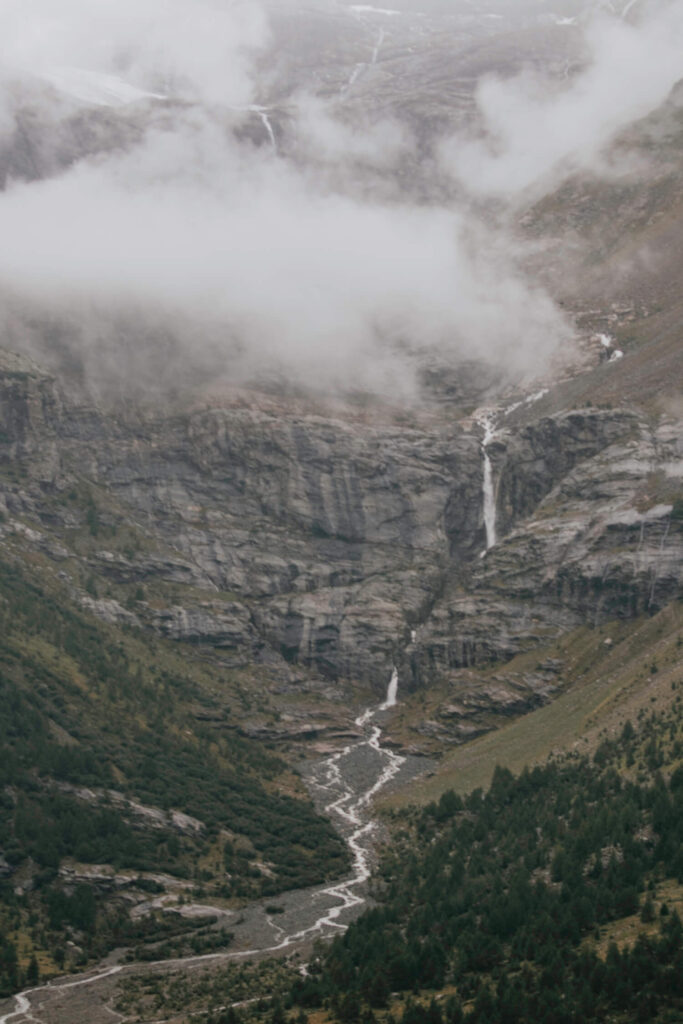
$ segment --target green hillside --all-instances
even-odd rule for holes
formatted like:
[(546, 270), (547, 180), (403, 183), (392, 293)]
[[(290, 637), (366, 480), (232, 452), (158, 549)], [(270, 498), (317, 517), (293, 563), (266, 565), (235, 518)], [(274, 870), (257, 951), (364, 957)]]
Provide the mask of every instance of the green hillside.
[[(130, 886), (162, 892), (164, 885), (143, 875), (164, 873), (227, 900), (268, 895), (340, 875), (348, 861), (345, 847), (328, 822), (317, 816), (308, 800), (293, 792), (284, 763), (259, 744), (241, 735), (225, 708), (231, 686), (225, 682), (219, 696), (220, 670), (190, 657), (179, 645), (104, 624), (72, 608), (65, 594), (49, 588), (25, 568), (0, 561), (0, 872), (0, 936), (23, 934), (23, 968), (7, 953), (0, 977), (3, 992), (22, 983), (27, 961), (36, 950), (46, 970), (63, 960), (63, 941), (74, 928), (83, 961), (114, 945), (167, 935), (168, 920), (134, 926), (116, 898), (94, 903), (98, 891), (80, 877), (78, 865), (109, 865), (128, 878)], [(59, 872), (66, 861), (74, 869), (68, 886)]]
[[(294, 984), (293, 1000), (304, 1008), (323, 1007), (341, 1022), (401, 1016), (401, 1024), (556, 1022), (679, 1020), (683, 1007), (683, 930), (678, 911), (683, 905), (683, 766), (667, 771), (683, 754), (681, 697), (667, 715), (651, 715), (638, 730), (628, 721), (617, 740), (602, 743), (592, 760), (575, 754), (514, 775), (498, 767), (486, 795), (479, 788), (463, 799), (451, 790), (427, 808), (400, 813), (395, 840), (385, 856), (376, 881), (377, 907), (368, 911), (324, 954), (310, 977)], [(635, 768), (637, 782), (625, 778), (623, 768)]]
[[(618, 736), (627, 720), (638, 722), (653, 712), (667, 712), (679, 698), (679, 686), (683, 677), (683, 604), (675, 601), (654, 616), (644, 616), (632, 621), (606, 623), (598, 629), (583, 627), (568, 634), (554, 644), (517, 657), (505, 665), (504, 672), (523, 674), (548, 658), (560, 658), (564, 666), (561, 692), (546, 704), (522, 716), (492, 722), (495, 728), (470, 742), (445, 752), (430, 775), (423, 775), (397, 793), (382, 798), (383, 806), (391, 808), (436, 800), (450, 788), (462, 795), (490, 784), (496, 764), (518, 773), (527, 765), (543, 764), (551, 753), (574, 751), (591, 755), (604, 740)], [(397, 709), (390, 730), (407, 743), (412, 742), (414, 720), (434, 715), (447, 694), (437, 690), (405, 699)], [(501, 669), (495, 666), (480, 671), (482, 687)]]

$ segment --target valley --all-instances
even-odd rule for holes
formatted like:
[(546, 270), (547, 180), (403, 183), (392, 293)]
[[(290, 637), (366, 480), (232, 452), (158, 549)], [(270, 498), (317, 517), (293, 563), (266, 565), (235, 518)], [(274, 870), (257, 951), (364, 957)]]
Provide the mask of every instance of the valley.
[[(390, 782), (410, 770), (406, 758), (380, 747), (381, 727), (374, 722), (396, 704), (398, 679), (395, 671), (389, 683), (386, 700), (378, 706), (366, 709), (355, 721), (366, 736), (323, 760), (306, 764), (303, 775), (322, 813), (334, 819), (352, 855), (353, 875), (329, 886), (283, 892), (275, 904), (263, 903), (241, 905), (239, 911), (209, 906), (199, 898), (194, 904), (184, 901), (179, 910), (183, 916), (197, 915), (202, 923), (208, 920), (229, 926), (229, 935), (218, 936), (230, 950), (180, 958), (147, 961), (143, 969), (121, 963), (121, 951), (117, 956), (118, 963), (76, 979), (60, 980), (16, 994), (14, 1009), (0, 1016), (0, 1024), (27, 1019), (69, 1022), (85, 1012), (90, 1020), (128, 1019), (111, 1008), (112, 984), (124, 978), (190, 970), (208, 962), (211, 966), (285, 954), (298, 960), (314, 941), (342, 932), (366, 904), (366, 891), (376, 846), (373, 836), (379, 824), (370, 817), (372, 799)], [(158, 909), (167, 910), (178, 905), (166, 899), (139, 906), (142, 914)], [(412, 772), (425, 769), (412, 765)]]
[(98, 31), (80, 0), (20, 13), (12, 0), (0, 15), (0, 714), (0, 1024), (597, 1024), (674, 1023), (683, 1011), (682, 715), (683, 657), (683, 17), (673, 0), (397, 0), (388, 7), (323, 0), (227, 4), (212, 0), (103, 2)]

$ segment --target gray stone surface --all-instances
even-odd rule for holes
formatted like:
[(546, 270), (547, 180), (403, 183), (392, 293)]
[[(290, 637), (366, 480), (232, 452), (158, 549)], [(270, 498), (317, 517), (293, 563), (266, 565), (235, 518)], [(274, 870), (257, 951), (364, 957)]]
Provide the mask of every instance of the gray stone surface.
[[(426, 419), (423, 426), (376, 425), (303, 413), (283, 402), (278, 410), (253, 405), (145, 418), (108, 414), (67, 399), (50, 377), (6, 357), (0, 380), (1, 467), (0, 501), (7, 512), (2, 530), (21, 544), (35, 547), (57, 565), (74, 556), (105, 587), (140, 586), (145, 596), (129, 607), (114, 596), (81, 597), (89, 610), (107, 620), (150, 628), (170, 638), (216, 647), (250, 662), (264, 660), (287, 676), (287, 663), (308, 666), (325, 678), (366, 680), (382, 692), (394, 662), (410, 686), (429, 685), (467, 667), (504, 660), (576, 626), (652, 612), (680, 594), (683, 575), (683, 532), (667, 496), (682, 491), (683, 453), (680, 424), (662, 417), (657, 425), (628, 409), (580, 409), (539, 418), (516, 431), (502, 431), (490, 447), (496, 487), (499, 542), (483, 556), (482, 454), (477, 427)], [(85, 556), (69, 550), (73, 530), (84, 527), (87, 510), (68, 494), (85, 483), (97, 497), (99, 516), (135, 530), (145, 543), (134, 551), (105, 541)], [(493, 689), (480, 698), (511, 710), (548, 698), (556, 683), (544, 679)]]

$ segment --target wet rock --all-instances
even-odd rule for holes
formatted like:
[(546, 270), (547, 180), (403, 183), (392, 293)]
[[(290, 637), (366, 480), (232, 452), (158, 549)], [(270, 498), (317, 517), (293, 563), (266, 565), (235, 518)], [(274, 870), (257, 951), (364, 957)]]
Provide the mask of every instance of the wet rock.
[[(540, 417), (517, 430), (502, 429), (488, 447), (496, 494), (498, 543), (480, 558), (484, 545), (481, 440), (478, 429), (416, 416), (411, 424), (373, 423), (303, 412), (298, 405), (257, 403), (164, 416), (116, 417), (66, 399), (52, 378), (32, 366), (8, 362), (0, 377), (0, 459), (19, 459), (26, 470), (23, 485), (3, 485), (3, 504), (22, 530), (16, 542), (43, 549), (57, 520), (67, 528), (53, 554), (63, 558), (68, 530), (85, 522), (84, 510), (70, 502), (46, 501), (45, 492), (61, 495), (85, 475), (118, 508), (117, 519), (145, 537), (137, 549), (107, 544), (88, 558), (88, 569), (112, 586), (140, 585), (156, 599), (136, 601), (133, 614), (107, 594), (89, 607), (110, 621), (137, 623), (176, 640), (219, 647), (230, 665), (264, 664), (282, 687), (301, 685), (299, 667), (313, 672), (329, 686), (341, 679), (364, 681), (382, 693), (394, 663), (409, 688), (456, 680), (453, 674), (467, 667), (506, 661), (577, 626), (654, 611), (680, 593), (683, 577), (683, 535), (670, 498), (683, 488), (683, 445), (679, 423), (663, 418), (657, 428), (632, 410), (584, 408)], [(517, 692), (490, 690), (486, 698), (501, 712), (550, 695), (561, 667), (545, 666)], [(446, 704), (463, 705), (455, 691)]]
[[(619, 410), (615, 416), (560, 417), (569, 429), (567, 445), (577, 441), (578, 451), (561, 455), (562, 470), (548, 470), (548, 483), (558, 478), (530, 513), (528, 509), (541, 494), (540, 481), (546, 478), (535, 460), (517, 467), (513, 444), (505, 455), (513, 464), (500, 468), (511, 510), (518, 507), (518, 518), (485, 557), (473, 564), (466, 588), (448, 587), (404, 659), (404, 672), (411, 674), (414, 685), (423, 685), (436, 678), (456, 678), (458, 669), (506, 660), (548, 642), (581, 624), (595, 626), (615, 618), (625, 619), (645, 613), (654, 613), (680, 594), (683, 583), (683, 533), (673, 518), (671, 504), (658, 502), (642, 492), (648, 480), (665, 492), (674, 492), (682, 487), (681, 435), (665, 423), (653, 434), (648, 424)], [(562, 666), (543, 665), (540, 670), (558, 676)], [(544, 425), (541, 434), (553, 438), (557, 426)], [(510, 477), (519, 469), (522, 480), (513, 486)], [(599, 449), (588, 458), (586, 446), (595, 444)]]

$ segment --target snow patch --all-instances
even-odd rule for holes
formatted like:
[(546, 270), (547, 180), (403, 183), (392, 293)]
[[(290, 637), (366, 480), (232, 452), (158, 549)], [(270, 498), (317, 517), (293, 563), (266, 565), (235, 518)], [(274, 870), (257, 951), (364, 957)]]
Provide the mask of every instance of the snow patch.
[(396, 10), (379, 8), (368, 5), (350, 5), (349, 10), (357, 14), (377, 14), (387, 16), (400, 16), (401, 12)]
[(164, 95), (144, 91), (115, 76), (74, 67), (55, 67), (41, 73), (40, 77), (58, 91), (88, 105), (111, 107), (122, 106), (151, 99), (166, 99)]

